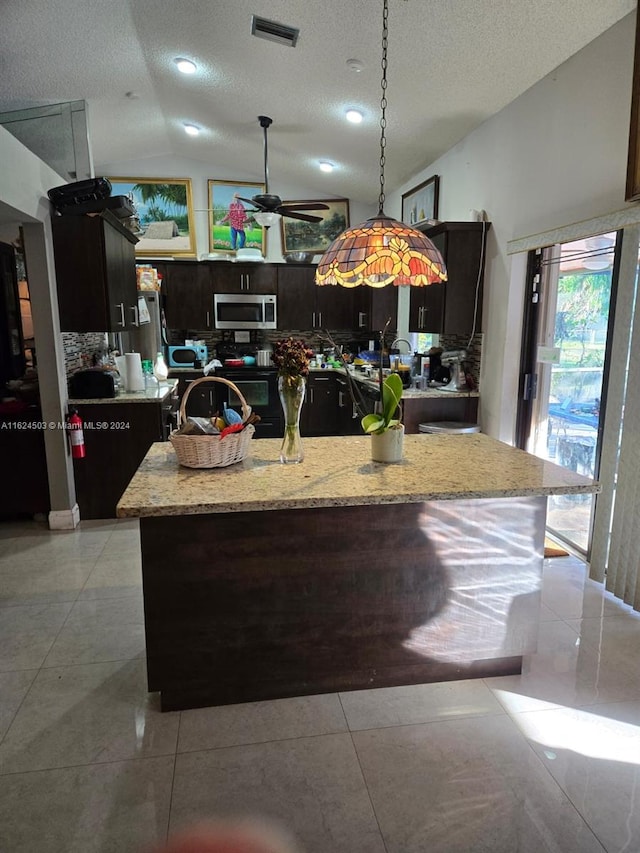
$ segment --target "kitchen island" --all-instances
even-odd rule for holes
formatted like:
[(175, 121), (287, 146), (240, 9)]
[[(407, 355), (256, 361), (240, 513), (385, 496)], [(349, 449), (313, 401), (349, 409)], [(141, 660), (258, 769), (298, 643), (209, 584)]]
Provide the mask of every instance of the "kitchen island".
[(595, 482), (480, 434), (453, 436), (417, 435), (405, 436), (405, 459), (395, 466), (371, 462), (367, 436), (304, 439), (305, 461), (297, 466), (278, 463), (280, 439), (252, 441), (251, 457), (225, 469), (195, 470), (180, 467), (170, 444), (153, 444), (118, 505), (117, 515), (140, 518), (149, 691), (160, 691), (164, 710), (327, 692), (520, 672), (523, 656), (536, 648), (547, 495), (598, 492)]

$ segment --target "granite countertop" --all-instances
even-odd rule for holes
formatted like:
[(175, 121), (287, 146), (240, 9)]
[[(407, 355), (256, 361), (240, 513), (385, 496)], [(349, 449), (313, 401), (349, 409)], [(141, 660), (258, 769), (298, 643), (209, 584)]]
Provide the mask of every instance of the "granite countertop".
[(109, 398), (96, 398), (82, 399), (70, 398), (67, 404), (75, 406), (91, 404), (112, 404), (135, 403), (157, 403), (162, 402), (174, 392), (178, 383), (178, 379), (171, 379), (157, 387), (140, 392), (128, 391), (120, 391), (115, 397)]
[(370, 438), (362, 436), (303, 438), (305, 460), (299, 465), (284, 465), (279, 462), (281, 439), (251, 440), (251, 456), (239, 463), (219, 469), (191, 469), (180, 466), (171, 444), (167, 442), (153, 444), (118, 504), (118, 517), (156, 516), (367, 505), (443, 500), (562, 494), (591, 493), (601, 490), (598, 483), (482, 434), (462, 435), (405, 435), (404, 461), (396, 464), (375, 463), (370, 460)]

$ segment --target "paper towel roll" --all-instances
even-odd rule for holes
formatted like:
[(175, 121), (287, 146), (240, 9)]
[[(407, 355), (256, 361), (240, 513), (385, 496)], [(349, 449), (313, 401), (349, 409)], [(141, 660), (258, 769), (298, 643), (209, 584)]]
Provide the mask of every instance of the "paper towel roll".
[(127, 391), (145, 391), (145, 384), (141, 361), (140, 353), (125, 353), (126, 362), (127, 386)]

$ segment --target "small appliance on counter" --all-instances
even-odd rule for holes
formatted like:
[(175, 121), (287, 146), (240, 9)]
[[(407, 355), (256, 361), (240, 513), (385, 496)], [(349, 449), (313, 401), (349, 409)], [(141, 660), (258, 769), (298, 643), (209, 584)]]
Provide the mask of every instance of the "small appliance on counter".
[(117, 372), (98, 368), (90, 368), (78, 371), (70, 376), (68, 381), (69, 397), (73, 399), (88, 399), (115, 398), (118, 387)]
[(198, 344), (186, 344), (182, 345), (168, 345), (168, 367), (203, 367), (208, 361), (208, 349), (206, 345)]
[(443, 367), (448, 366), (450, 373), (449, 382), (440, 389), (454, 392), (470, 390), (467, 385), (465, 374), (461, 367), (462, 362), (467, 359), (467, 350), (444, 351), (441, 355), (441, 363)]

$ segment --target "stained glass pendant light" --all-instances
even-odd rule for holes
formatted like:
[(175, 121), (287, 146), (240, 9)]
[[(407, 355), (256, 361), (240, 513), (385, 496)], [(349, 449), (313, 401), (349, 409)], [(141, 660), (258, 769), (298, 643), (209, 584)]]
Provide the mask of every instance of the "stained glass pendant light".
[(380, 182), (379, 209), (376, 216), (344, 231), (332, 242), (321, 258), (317, 266), (315, 280), (317, 285), (339, 285), (350, 288), (365, 285), (378, 288), (390, 285), (424, 286), (448, 280), (442, 256), (432, 242), (422, 233), (385, 215), (383, 208), (385, 198), (384, 185), (386, 111), (388, 16), (388, 0), (383, 0), (382, 58), (380, 138)]

